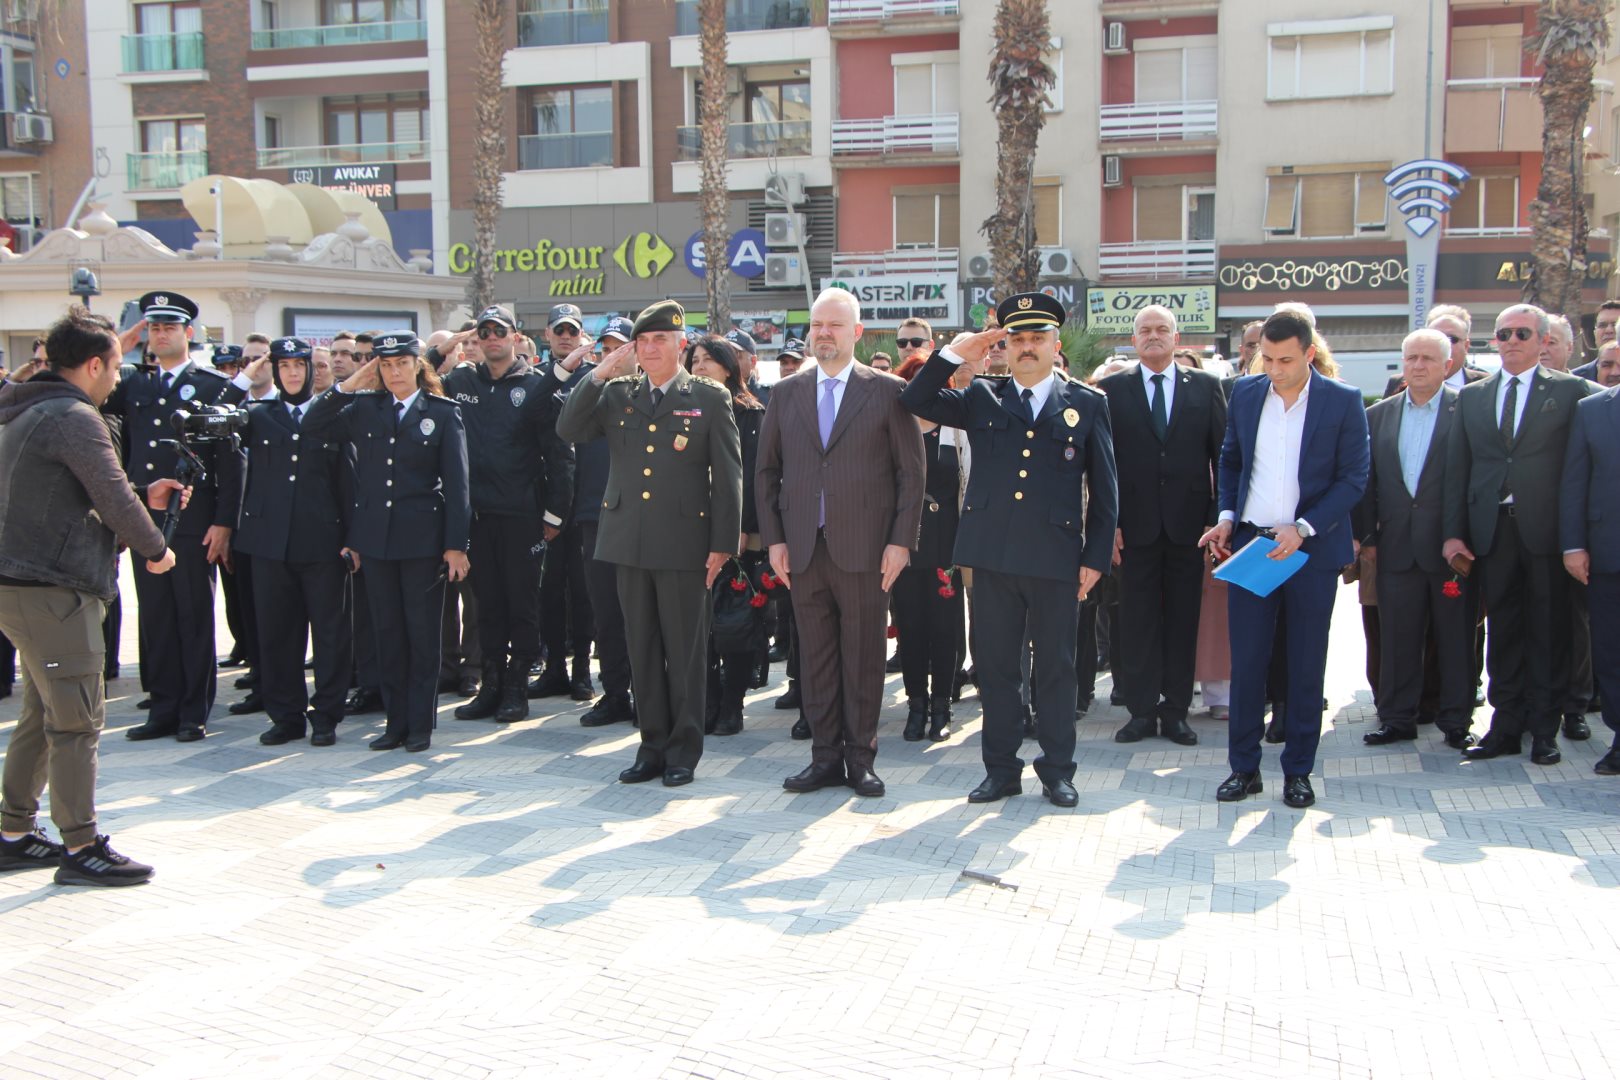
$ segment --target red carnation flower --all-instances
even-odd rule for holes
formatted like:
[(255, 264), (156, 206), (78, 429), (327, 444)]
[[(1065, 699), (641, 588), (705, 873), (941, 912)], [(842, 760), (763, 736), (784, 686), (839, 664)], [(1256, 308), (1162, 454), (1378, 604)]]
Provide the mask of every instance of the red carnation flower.
[(748, 586), (745, 579), (739, 577), (733, 579), (730, 584), (733, 591), (742, 592), (746, 590)]
[(936, 568), (936, 575), (939, 581), (943, 584), (949, 585), (951, 582), (951, 575), (948, 570), (941, 568)]
[(751, 607), (756, 608), (762, 608), (767, 602), (767, 597), (762, 593), (757, 593), (751, 597), (749, 602)]
[(890, 639), (894, 639), (898, 638), (899, 634), (898, 628), (893, 625), (887, 626), (886, 634), (886, 638)]
[(949, 599), (955, 596), (955, 590), (949, 585), (939, 587), (938, 594), (943, 598)]
[(777, 583), (776, 579), (769, 572), (762, 572), (760, 576), (760, 583), (762, 588), (768, 591), (773, 590)]
[(1442, 590), (1444, 596), (1450, 598), (1458, 598), (1462, 596), (1462, 590), (1460, 585), (1455, 579), (1444, 583)]

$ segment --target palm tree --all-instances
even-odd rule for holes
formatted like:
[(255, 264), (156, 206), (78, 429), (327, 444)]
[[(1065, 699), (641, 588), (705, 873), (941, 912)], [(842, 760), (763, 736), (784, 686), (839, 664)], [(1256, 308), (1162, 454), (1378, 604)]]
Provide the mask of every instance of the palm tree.
[(1593, 68), (1609, 38), (1609, 0), (1540, 0), (1537, 33), (1526, 41), (1526, 50), (1535, 49), (1538, 62), (1545, 67), (1538, 90), (1543, 113), (1543, 162), (1537, 196), (1528, 209), (1532, 236), (1532, 267), (1524, 298), (1550, 312), (1566, 315), (1572, 326), (1580, 326), (1580, 291), (1586, 272), (1589, 224), (1582, 187), (1585, 152), (1584, 130), (1593, 98)]
[(730, 236), (727, 219), (728, 193), (726, 172), (728, 132), (726, 0), (697, 0), (702, 76), (698, 103), (700, 143), (700, 189), (699, 206), (705, 249), (705, 290), (709, 331), (723, 334), (730, 326), (727, 252)]
[(505, 96), (502, 85), (502, 61), (509, 42), (505, 22), (506, 0), (464, 0), (471, 13), (477, 37), (478, 66), (474, 103), (473, 212), (474, 218), (473, 267), (467, 283), (467, 304), (475, 313), (495, 301), (494, 272), (497, 224), (502, 205), (502, 182), (506, 159)]
[(1045, 58), (1051, 38), (1045, 0), (999, 0), (994, 27), (994, 44), (989, 75), (993, 95), (990, 100), (998, 123), (996, 210), (979, 228), (989, 241), (994, 290), (999, 297), (1035, 288), (1038, 272), (1032, 182), (1038, 136), (1044, 124), (1048, 90), (1055, 85), (1055, 73)]

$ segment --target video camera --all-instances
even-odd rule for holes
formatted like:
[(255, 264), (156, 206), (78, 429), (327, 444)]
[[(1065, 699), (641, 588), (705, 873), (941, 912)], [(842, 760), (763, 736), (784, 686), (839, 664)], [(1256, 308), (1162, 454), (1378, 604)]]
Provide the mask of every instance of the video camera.
[[(174, 448), (178, 457), (175, 477), (186, 489), (207, 478), (207, 468), (195, 448), (224, 443), (232, 453), (239, 449), (242, 433), (249, 423), (246, 411), (229, 405), (191, 404), (170, 414), (170, 425), (178, 438), (161, 440), (163, 445)], [(170, 498), (162, 526), (165, 542), (171, 543), (182, 512), (180, 497)]]

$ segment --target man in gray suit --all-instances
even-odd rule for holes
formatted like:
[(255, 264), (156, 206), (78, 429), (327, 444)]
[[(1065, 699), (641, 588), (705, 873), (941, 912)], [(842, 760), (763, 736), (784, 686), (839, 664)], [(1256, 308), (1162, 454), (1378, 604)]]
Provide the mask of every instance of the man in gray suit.
[(1547, 313), (1529, 304), (1510, 306), (1497, 317), (1495, 337), (1503, 368), (1490, 378), (1470, 384), (1460, 392), (1457, 419), (1449, 435), (1443, 518), (1444, 558), (1455, 565), (1472, 564), (1488, 616), (1488, 666), (1493, 717), (1489, 734), (1464, 752), (1474, 760), (1522, 753), (1521, 735), (1528, 729), (1532, 737), (1531, 761), (1546, 766), (1562, 761), (1556, 740), (1562, 704), (1569, 685), (1570, 646), (1569, 579), (1562, 566), (1558, 532), (1558, 497), (1568, 434), (1577, 403), (1593, 391), (1593, 385), (1568, 373), (1547, 370), (1537, 360), (1550, 329)]
[(768, 547), (772, 570), (791, 590), (800, 651), (800, 680), (804, 714), (812, 730), (812, 764), (783, 783), (787, 790), (801, 793), (847, 783), (859, 796), (880, 797), (886, 789), (873, 770), (884, 674), (888, 592), (917, 545), (924, 493), (925, 462), (919, 425), (899, 403), (904, 381), (854, 361), (854, 347), (862, 332), (859, 300), (845, 289), (825, 289), (811, 309), (809, 345), (817, 363), (775, 384), (759, 438), (755, 484), (761, 539)]
[(1610, 645), (1620, 639), (1620, 387), (1589, 396), (1578, 404), (1570, 431), (1560, 493), (1560, 537), (1564, 565), (1569, 574), (1588, 589), (1594, 677), (1602, 704), (1602, 719), (1616, 736), (1609, 752), (1593, 768), (1599, 775), (1620, 775), (1620, 663)]
[(1449, 341), (1439, 329), (1424, 329), (1411, 332), (1403, 343), (1403, 390), (1368, 409), (1372, 463), (1367, 490), (1355, 518), (1356, 535), (1361, 536), (1363, 562), (1375, 565), (1380, 622), (1378, 728), (1363, 737), (1368, 746), (1415, 740), (1428, 648), (1433, 647), (1438, 674), (1437, 725), (1449, 747), (1461, 750), (1471, 745), (1473, 619), (1460, 587), (1451, 587), (1452, 572), (1441, 555), (1443, 491), (1447, 441), (1457, 413), (1458, 391), (1445, 384)]

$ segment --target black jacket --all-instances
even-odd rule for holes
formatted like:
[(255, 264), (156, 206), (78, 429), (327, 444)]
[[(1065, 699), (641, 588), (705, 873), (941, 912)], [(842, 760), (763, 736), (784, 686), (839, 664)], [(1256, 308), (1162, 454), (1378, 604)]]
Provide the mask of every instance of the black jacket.
[(738, 405), (734, 401), (733, 410), (739, 434), (743, 477), (742, 533), (758, 533), (759, 527), (755, 499), (754, 485), (750, 482), (755, 470), (760, 430), (766, 410), (758, 407), (750, 408)]
[(1108, 398), (1120, 497), (1118, 524), (1125, 546), (1149, 545), (1162, 537), (1177, 545), (1193, 546), (1216, 517), (1214, 479), (1226, 428), (1226, 400), (1217, 377), (1205, 371), (1171, 366), (1164, 375), (1176, 379), (1164, 441), (1153, 430), (1150, 403), (1139, 366), (1103, 378), (1097, 386)]
[(574, 456), (572, 448), (556, 436), (555, 423), (559, 409), (553, 395), (558, 385), (548, 366), (544, 374), (523, 361), (515, 361), (500, 381), (493, 380), (485, 364), (459, 366), (443, 378), (446, 395), (457, 403), (466, 432), (471, 508), (478, 514), (511, 515), (547, 514), (557, 526), (567, 521), (573, 500)]
[(1378, 567), (1392, 571), (1406, 571), (1415, 567), (1431, 574), (1447, 571), (1442, 551), (1445, 538), (1442, 527), (1445, 491), (1445, 473), (1449, 439), (1458, 411), (1458, 390), (1443, 385), (1430, 445), (1420, 472), (1416, 496), (1407, 490), (1401, 466), (1399, 440), (1406, 398), (1403, 391), (1370, 407), (1367, 412), (1371, 457), (1368, 484), (1362, 501), (1353, 514), (1353, 526), (1363, 545), (1378, 548)]
[[(305, 432), (294, 424), (286, 403), (278, 399), (248, 403), (249, 424), (245, 438), (248, 462), (240, 520), (232, 545), (247, 555), (297, 563), (310, 563), (337, 559), (345, 541), (345, 501), (341, 489), (344, 447), (333, 433)], [(247, 392), (232, 384), (222, 395), (221, 403), (238, 404)], [(306, 413), (314, 407), (313, 401), (305, 406)]]

